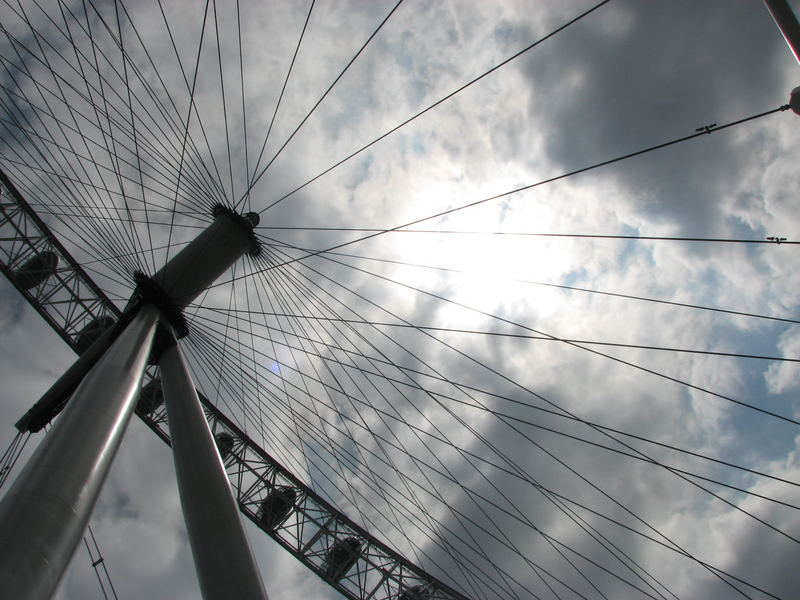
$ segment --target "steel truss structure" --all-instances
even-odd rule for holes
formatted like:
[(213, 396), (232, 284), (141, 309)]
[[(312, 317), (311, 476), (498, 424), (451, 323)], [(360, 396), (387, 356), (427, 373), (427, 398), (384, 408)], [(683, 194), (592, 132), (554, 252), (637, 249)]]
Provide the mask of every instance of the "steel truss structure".
[[(226, 470), (240, 509), (253, 523), (345, 597), (355, 600), (457, 600), (465, 597), (408, 561), (336, 509), (263, 450), (205, 397), (198, 393), (207, 420), (218, 441)], [(120, 318), (122, 313), (69, 254), (5, 175), (0, 171), (0, 267), (8, 279), (72, 349), (79, 353), (86, 348), (81, 336), (91, 324), (105, 317)], [(146, 369), (136, 413), (159, 438), (170, 445), (170, 434), (157, 367), (151, 365)], [(58, 265), (51, 276), (32, 286), (20, 279), (19, 269), (44, 252), (51, 252), (58, 256)], [(40, 406), (37, 422), (50, 421), (63, 405)]]
[[(91, 279), (84, 269), (72, 259), (64, 247), (52, 234), (46, 224), (27, 203), (5, 174), (0, 171), (0, 267), (5, 276), (58, 334), (77, 353), (81, 352), (80, 336), (87, 326), (108, 315), (116, 321), (122, 313)], [(44, 252), (53, 252), (59, 259), (53, 274), (38, 285), (29, 288), (16, 276), (17, 270)]]

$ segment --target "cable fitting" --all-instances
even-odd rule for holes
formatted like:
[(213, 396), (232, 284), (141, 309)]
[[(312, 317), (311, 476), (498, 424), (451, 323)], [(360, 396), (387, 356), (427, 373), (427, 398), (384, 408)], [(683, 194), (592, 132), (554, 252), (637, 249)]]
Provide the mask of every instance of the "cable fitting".
[(709, 134), (717, 127), (717, 123), (714, 123), (700, 127), (695, 130), (698, 133), (704, 133), (702, 132)]

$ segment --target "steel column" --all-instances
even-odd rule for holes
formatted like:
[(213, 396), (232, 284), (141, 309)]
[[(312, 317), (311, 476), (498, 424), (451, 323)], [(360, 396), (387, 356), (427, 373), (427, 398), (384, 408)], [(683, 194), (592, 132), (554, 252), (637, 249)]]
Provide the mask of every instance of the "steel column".
[(118, 448), (135, 405), (159, 317), (156, 307), (144, 306), (77, 388), (62, 415), (34, 453), (0, 504), (0, 587), (3, 597), (31, 600), (44, 600), (51, 597), (84, 531), (104, 480)]
[(781, 32), (796, 60), (800, 63), (800, 25), (790, 6), (786, 0), (764, 0), (764, 2)]
[(181, 501), (202, 594), (205, 600), (225, 600), (232, 598), (247, 600), (266, 600), (267, 596), (238, 513), (238, 509), (220, 456), (184, 359), (176, 343), (163, 350), (159, 360), (161, 378)]

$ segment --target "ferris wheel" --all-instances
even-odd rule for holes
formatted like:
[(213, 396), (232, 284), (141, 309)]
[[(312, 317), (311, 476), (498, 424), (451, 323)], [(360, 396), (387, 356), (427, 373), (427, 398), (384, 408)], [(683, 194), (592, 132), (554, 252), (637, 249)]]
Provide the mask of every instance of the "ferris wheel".
[[(47, 566), (6, 569), (3, 581), (36, 581), (36, 598), (55, 594), (132, 416), (172, 448), (198, 583), (205, 597), (295, 597), (307, 582), (291, 587), (270, 563), (279, 552), (319, 581), (314, 593), (358, 599), (791, 598), (800, 581), (791, 566), (800, 556), (799, 351), (797, 266), (798, 114), (797, 68), (765, 6), (748, 2), (645, 4), (620, 1), (555, 3), (295, 2), (5, 1), (0, 22), (0, 249), (9, 286), (2, 321), (6, 366), (54, 351), (17, 323), (25, 305), (71, 349), (45, 383), (13, 386), (3, 413), (9, 449), (3, 457), (0, 539), (3, 560)], [(117, 460), (140, 471), (140, 502), (148, 504), (151, 463), (123, 449)], [(122, 516), (135, 490), (111, 474), (126, 500), (99, 501), (109, 524)], [(112, 566), (150, 594), (166, 588), (121, 559)], [(778, 24), (792, 24), (788, 3), (768, 2)], [(112, 546), (146, 556), (120, 538)], [(171, 460), (160, 443), (154, 463)]]

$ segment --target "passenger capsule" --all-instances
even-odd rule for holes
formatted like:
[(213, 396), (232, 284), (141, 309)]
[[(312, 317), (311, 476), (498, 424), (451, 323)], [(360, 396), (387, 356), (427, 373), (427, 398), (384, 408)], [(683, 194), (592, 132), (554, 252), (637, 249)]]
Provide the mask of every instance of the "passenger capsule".
[(430, 596), (425, 590), (425, 586), (421, 585), (416, 585), (406, 589), (398, 596), (398, 600), (429, 600)]
[(356, 537), (349, 537), (342, 540), (338, 540), (331, 548), (328, 553), (325, 569), (326, 576), (335, 582), (337, 582), (342, 579), (358, 560), (361, 548), (361, 543)]
[(59, 261), (59, 257), (55, 252), (47, 250), (40, 253), (25, 262), (14, 274), (17, 282), (23, 290), (29, 290), (39, 285), (45, 281), (54, 273)]
[(270, 492), (266, 498), (262, 501), (258, 516), (259, 523), (266, 529), (273, 530), (280, 526), (288, 517), (293, 508), (297, 498), (297, 489), (286, 486), (278, 486)]
[(232, 452), (235, 440), (232, 434), (224, 430), (217, 433), (215, 437), (217, 448), (223, 461), (225, 461)]
[(84, 352), (109, 328), (115, 323), (115, 319), (108, 315), (95, 318), (80, 331), (77, 337), (76, 343), (80, 355)]
[(164, 398), (160, 380), (153, 380), (143, 387), (137, 404), (136, 411), (139, 415), (147, 416), (151, 414), (164, 403)]

